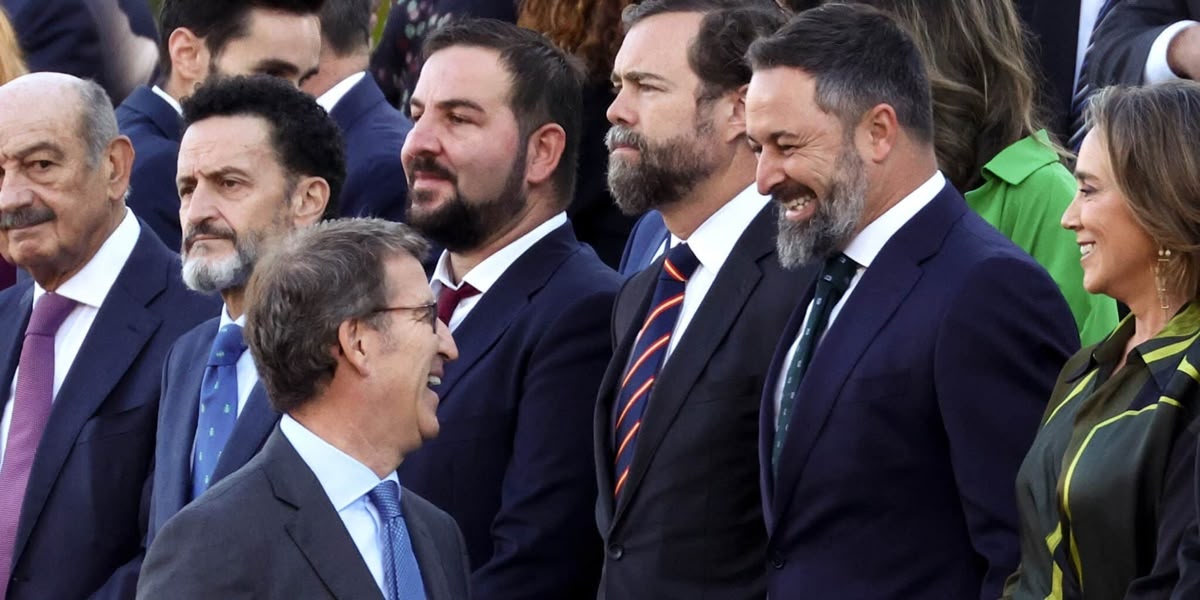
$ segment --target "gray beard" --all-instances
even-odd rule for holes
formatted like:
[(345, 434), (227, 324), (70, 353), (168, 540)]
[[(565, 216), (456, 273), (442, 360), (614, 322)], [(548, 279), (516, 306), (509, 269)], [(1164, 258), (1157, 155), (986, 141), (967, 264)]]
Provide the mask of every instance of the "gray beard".
[(867, 183), (862, 160), (849, 149), (840, 155), (835, 165), (835, 177), (824, 200), (819, 203), (813, 216), (805, 222), (795, 223), (786, 219), (784, 208), (780, 208), (778, 218), (777, 252), (780, 263), (786, 268), (791, 269), (833, 256), (844, 249), (851, 239), (864, 211), (866, 200)]

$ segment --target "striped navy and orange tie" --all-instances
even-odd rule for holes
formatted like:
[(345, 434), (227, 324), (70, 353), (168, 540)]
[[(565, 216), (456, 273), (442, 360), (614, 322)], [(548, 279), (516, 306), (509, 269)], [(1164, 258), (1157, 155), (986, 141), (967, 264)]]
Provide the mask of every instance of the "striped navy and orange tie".
[(699, 265), (699, 261), (687, 245), (682, 243), (668, 252), (655, 289), (650, 309), (634, 343), (614, 408), (615, 483), (613, 492), (615, 498), (619, 498), (628, 476), (644, 411), (656, 378), (666, 355), (672, 333), (680, 314), (687, 280)]

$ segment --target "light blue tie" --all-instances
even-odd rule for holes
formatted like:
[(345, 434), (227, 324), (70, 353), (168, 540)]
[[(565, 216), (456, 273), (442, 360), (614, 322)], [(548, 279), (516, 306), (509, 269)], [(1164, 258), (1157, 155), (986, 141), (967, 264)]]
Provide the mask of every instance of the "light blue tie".
[(192, 499), (198, 497), (210, 486), (215, 467), (236, 423), (238, 398), (236, 363), (246, 348), (240, 326), (232, 323), (221, 328), (213, 343), (202, 382), (197, 428), (194, 439)]
[(421, 575), (411, 543), (404, 516), (401, 511), (399, 486), (391, 480), (380, 483), (367, 494), (379, 513), (383, 524), (383, 543), (382, 554), (386, 595), (389, 600), (424, 600), (426, 596)]

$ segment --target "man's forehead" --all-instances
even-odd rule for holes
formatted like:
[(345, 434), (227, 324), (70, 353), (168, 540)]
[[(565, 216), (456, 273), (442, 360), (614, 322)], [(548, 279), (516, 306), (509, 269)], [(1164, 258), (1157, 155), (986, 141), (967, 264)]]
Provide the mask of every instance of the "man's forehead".
[(505, 65), (501, 63), (499, 53), (490, 49), (468, 46), (454, 46), (434, 52), (425, 63), (414, 92), (414, 98), (427, 104), (444, 100), (450, 97), (469, 99), (481, 104), (498, 100), (507, 100), (511, 87), (511, 77)]
[(214, 117), (198, 121), (190, 125), (185, 132), (181, 143), (180, 162), (197, 161), (250, 159), (266, 154), (273, 154), (273, 148), (267, 122), (261, 117), (237, 115)]

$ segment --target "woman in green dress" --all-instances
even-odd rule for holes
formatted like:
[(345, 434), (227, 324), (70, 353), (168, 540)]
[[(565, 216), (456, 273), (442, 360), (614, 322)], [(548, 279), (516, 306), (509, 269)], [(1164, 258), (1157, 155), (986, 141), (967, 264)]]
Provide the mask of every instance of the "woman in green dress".
[(1200, 285), (1200, 83), (1177, 82), (1144, 88), (1105, 89), (1094, 98), (1086, 114), (1091, 128), (1081, 147), (1075, 174), (1079, 190), (1062, 217), (1062, 225), (1073, 232), (1080, 247), (1085, 289), (1125, 302), (1131, 312), (1106, 339), (1072, 357), (1061, 373), (1038, 434), (1018, 473), (1017, 498), (1021, 530), (1021, 565), (1007, 582), (1004, 597), (1025, 600), (1167, 598), (1178, 580), (1176, 557), (1181, 536), (1194, 517), (1193, 486), (1196, 439), (1191, 427), (1200, 404), (1200, 302), (1196, 302)]

